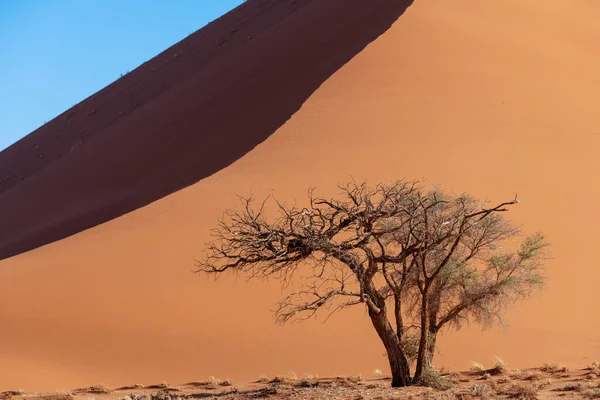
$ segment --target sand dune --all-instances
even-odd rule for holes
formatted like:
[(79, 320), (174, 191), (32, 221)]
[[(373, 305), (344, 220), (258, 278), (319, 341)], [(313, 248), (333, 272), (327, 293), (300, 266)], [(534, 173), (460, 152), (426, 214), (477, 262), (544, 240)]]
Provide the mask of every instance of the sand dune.
[[(102, 382), (114, 386), (135, 382), (190, 381), (212, 375), (247, 381), (264, 374), (313, 372), (322, 375), (358, 373), (386, 367), (383, 351), (361, 310), (339, 315), (327, 321), (276, 327), (269, 309), (281, 293), (276, 283), (246, 282), (232, 277), (215, 282), (191, 274), (192, 265), (223, 207), (236, 204), (235, 194), (269, 195), (301, 201), (310, 185), (325, 195), (334, 193), (335, 184), (352, 176), (373, 181), (419, 176), (453, 191), (465, 191), (497, 202), (518, 193), (521, 202), (509, 216), (528, 231), (543, 230), (554, 245), (548, 290), (511, 312), (508, 330), (482, 333), (475, 327), (442, 336), (436, 364), (463, 370), (471, 360), (488, 363), (495, 354), (505, 357), (512, 366), (530, 366), (553, 360), (581, 366), (600, 356), (597, 284), (596, 240), (600, 235), (600, 214), (594, 210), (600, 199), (600, 121), (597, 113), (600, 59), (595, 50), (600, 41), (599, 4), (593, 1), (509, 0), (501, 2), (462, 1), (417, 1), (386, 32), (321, 84), (315, 76), (300, 109), (272, 135), (263, 129), (232, 153), (224, 153), (232, 135), (199, 151), (190, 137), (204, 123), (197, 110), (210, 103), (180, 101), (199, 89), (188, 81), (135, 107), (126, 119), (45, 168), (32, 166), (29, 177), (0, 194), (0, 209), (4, 223), (1, 242), (4, 256), (74, 232), (59, 228), (64, 220), (84, 228), (89, 214), (97, 221), (152, 199), (126, 190), (133, 180), (142, 188), (152, 187), (150, 176), (170, 177), (157, 183), (163, 195), (206, 175), (201, 181), (147, 206), (76, 235), (3, 261), (0, 265), (0, 389), (51, 390)], [(361, 1), (295, 1), (303, 9), (272, 27), (299, 39), (293, 50), (303, 50), (302, 34), (316, 38), (309, 43), (315, 47), (329, 30), (351, 35), (361, 25)], [(143, 139), (148, 117), (165, 112), (160, 128), (177, 131), (189, 122), (189, 136), (159, 155), (120, 151), (117, 130)], [(385, 1), (366, 18), (374, 35), (389, 26), (393, 1)], [(301, 84), (292, 73), (280, 76), (275, 89), (268, 104), (277, 104)], [(184, 146), (188, 152), (210, 155), (215, 162), (205, 169), (188, 161), (166, 165)], [(223, 93), (219, 104), (243, 101), (256, 114), (268, 95), (254, 82), (254, 95), (241, 100)], [(54, 208), (71, 193), (77, 200), (55, 213), (35, 211), (42, 187)], [(116, 169), (129, 170), (127, 160), (143, 158), (115, 187), (106, 182)], [(293, 2), (249, 2), (270, 5), (254, 19)], [(33, 211), (31, 216), (11, 215), (16, 203)], [(302, 100), (300, 95), (288, 103), (287, 112), (292, 113)], [(262, 51), (258, 47), (245, 51), (229, 53), (231, 58)], [(338, 67), (328, 65), (318, 75), (323, 80)], [(89, 166), (103, 160), (107, 168), (95, 171)], [(316, 17), (330, 14), (329, 24), (319, 23)], [(270, 126), (281, 124), (286, 117), (283, 111)], [(179, 173), (187, 168), (195, 170), (181, 179)], [(84, 187), (90, 197), (77, 197)], [(262, 85), (274, 76), (264, 74)], [(299, 57), (292, 62), (313, 63)], [(106, 108), (114, 102), (106, 94)], [(235, 120), (238, 113), (221, 117)], [(244, 125), (231, 125), (232, 133)], [(211, 75), (198, 75), (199, 82)]]
[(366, 6), (363, 1), (278, 1), (256, 0), (244, 4), (79, 104), (0, 154), (0, 220), (4, 221), (0, 235), (0, 258), (11, 256), (63, 238), (124, 214), (198, 181), (227, 166), (264, 140), (286, 121), (327, 78), (390, 26), (412, 1), (381, 1), (375, 6)]

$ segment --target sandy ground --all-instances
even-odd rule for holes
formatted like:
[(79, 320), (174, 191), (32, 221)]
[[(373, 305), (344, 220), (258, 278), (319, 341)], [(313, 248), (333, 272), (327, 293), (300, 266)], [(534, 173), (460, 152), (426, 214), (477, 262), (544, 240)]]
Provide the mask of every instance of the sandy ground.
[[(508, 0), (500, 2), (420, 0), (411, 6), (386, 33), (377, 39), (323, 83), (277, 131), (236, 162), (193, 185), (117, 219), (61, 241), (0, 262), (0, 390), (51, 391), (103, 382), (113, 388), (133, 382), (185, 382), (212, 375), (247, 381), (288, 370), (325, 376), (352, 375), (387, 368), (383, 350), (362, 311), (357, 309), (330, 319), (283, 327), (275, 326), (270, 308), (282, 292), (276, 282), (247, 282), (233, 276), (216, 282), (192, 274), (193, 258), (201, 256), (202, 248), (224, 207), (236, 205), (236, 194), (275, 195), (280, 199), (302, 201), (310, 185), (324, 195), (335, 194), (335, 184), (353, 177), (373, 181), (423, 177), (454, 192), (465, 192), (494, 201), (511, 200), (516, 192), (522, 202), (509, 215), (513, 221), (524, 226), (525, 233), (542, 230), (553, 244), (547, 291), (509, 313), (510, 328), (483, 332), (474, 327), (441, 336), (435, 364), (457, 370), (467, 368), (471, 360), (487, 363), (496, 355), (507, 358), (512, 366), (532, 366), (556, 360), (583, 367), (600, 356), (600, 322), (594, 312), (599, 306), (596, 238), (600, 237), (600, 214), (595, 210), (600, 200), (600, 118), (597, 112), (600, 89), (600, 58), (595, 50), (600, 42), (599, 3), (593, 0)], [(93, 154), (91, 140), (72, 154)], [(95, 156), (110, 160), (111, 154), (106, 148)], [(0, 200), (17, 189), (21, 183), (0, 195)], [(99, 193), (110, 193), (110, 187), (98, 188)], [(326, 29), (318, 24), (309, 29)]]
[(390, 377), (339, 376), (328, 378), (320, 378), (316, 376), (278, 376), (271, 379), (265, 376), (254, 382), (239, 384), (230, 380), (223, 380), (213, 377), (204, 380), (175, 385), (164, 382), (150, 385), (136, 384), (113, 389), (101, 384), (71, 390), (63, 389), (52, 393), (15, 391), (0, 393), (0, 399), (5, 400), (109, 400), (178, 400), (204, 398), (213, 399), (307, 399), (372, 400), (429, 399), (449, 400), (511, 398), (525, 400), (600, 398), (600, 381), (591, 368), (570, 372), (566, 369), (550, 371), (538, 368), (523, 371), (517, 370), (496, 371), (492, 374), (484, 371), (478, 372), (447, 373), (442, 376), (441, 386), (435, 388), (419, 386), (413, 386), (402, 388), (390, 388)]

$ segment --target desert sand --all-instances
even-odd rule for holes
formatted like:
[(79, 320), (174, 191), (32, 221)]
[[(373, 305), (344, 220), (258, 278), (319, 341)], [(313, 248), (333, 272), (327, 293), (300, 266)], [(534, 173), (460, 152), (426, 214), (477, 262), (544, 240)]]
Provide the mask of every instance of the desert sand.
[(465, 371), (457, 373), (445, 373), (433, 382), (435, 387), (412, 386), (397, 388), (390, 388), (390, 377), (373, 374), (367, 377), (361, 375), (325, 377), (309, 375), (299, 376), (281, 375), (271, 378), (262, 375), (257, 381), (242, 383), (210, 377), (204, 380), (177, 384), (165, 382), (146, 385), (138, 384), (113, 388), (100, 384), (73, 389), (63, 389), (53, 392), (26, 392), (21, 390), (0, 392), (0, 400), (107, 400), (111, 399), (134, 400), (184, 400), (201, 398), (238, 400), (263, 398), (308, 400), (319, 399), (360, 400), (364, 399), (401, 400), (427, 399), (432, 400), (459, 399), (478, 399), (511, 398), (523, 400), (580, 399), (600, 399), (600, 381), (594, 372), (598, 372), (597, 363), (589, 368), (571, 371), (559, 364), (547, 364), (540, 367), (526, 370), (514, 370), (493, 368), (487, 371)]
[(329, 319), (282, 327), (275, 325), (270, 308), (282, 292), (276, 282), (250, 282), (231, 276), (215, 282), (193, 274), (193, 257), (198, 257), (224, 207), (236, 205), (236, 194), (302, 201), (311, 185), (324, 195), (336, 194), (335, 185), (352, 177), (374, 181), (422, 177), (449, 190), (501, 202), (518, 194), (521, 202), (508, 216), (528, 233), (541, 229), (553, 244), (547, 289), (507, 315), (511, 327), (481, 332), (477, 326), (443, 335), (435, 365), (462, 370), (473, 360), (486, 364), (496, 355), (521, 368), (555, 360), (581, 367), (600, 357), (597, 281), (596, 241), (600, 234), (600, 182), (600, 118), (597, 114), (600, 60), (596, 50), (600, 41), (599, 4), (593, 0), (417, 1), (405, 11), (398, 1), (384, 0), (375, 7), (360, 0), (253, 1), (195, 34), (62, 115), (0, 155), (1, 256), (0, 267), (0, 390), (50, 391), (102, 382), (112, 387), (136, 383), (196, 381), (211, 375), (247, 381), (292, 371), (323, 376), (364, 373), (387, 366), (382, 347), (359, 309)]

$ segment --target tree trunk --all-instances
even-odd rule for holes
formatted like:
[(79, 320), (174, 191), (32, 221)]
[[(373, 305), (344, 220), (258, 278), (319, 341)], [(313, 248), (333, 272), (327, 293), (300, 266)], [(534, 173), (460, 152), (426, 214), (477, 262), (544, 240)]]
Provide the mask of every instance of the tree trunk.
[(424, 293), (422, 297), (421, 320), (421, 326), (420, 339), (416, 366), (415, 375), (413, 379), (416, 382), (420, 382), (422, 377), (424, 368), (426, 367), (428, 348), (429, 315), (428, 300), (428, 296)]
[(400, 341), (386, 317), (385, 310), (378, 314), (369, 310), (369, 314), (373, 325), (384, 345), (388, 358), (392, 375), (392, 387), (403, 387), (410, 384), (410, 369), (409, 364), (402, 350)]
[(432, 367), (432, 361), (434, 357), (435, 353), (435, 349), (437, 336), (437, 329), (433, 328), (430, 324), (429, 331), (429, 335), (427, 345), (426, 363), (426, 367), (431, 369)]

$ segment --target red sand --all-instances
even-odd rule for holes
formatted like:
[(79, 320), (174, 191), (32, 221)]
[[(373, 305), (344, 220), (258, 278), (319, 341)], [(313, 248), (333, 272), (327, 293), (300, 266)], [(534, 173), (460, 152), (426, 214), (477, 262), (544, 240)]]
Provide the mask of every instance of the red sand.
[[(596, 1), (514, 0), (493, 3), (473, 0), (415, 2), (393, 27), (330, 77), (326, 78), (399, 16), (402, 8), (393, 1), (383, 1), (380, 9), (360, 0), (296, 1), (290, 16), (291, 1), (249, 1), (244, 7), (187, 39), (190, 48), (231, 35), (230, 48), (209, 64), (212, 52), (180, 49), (182, 42), (98, 94), (98, 108), (92, 98), (81, 104), (67, 137), (53, 139), (68, 125), (66, 113), (0, 155), (2, 171), (29, 176), (0, 195), (3, 228), (0, 241), (4, 257), (70, 234), (162, 196), (204, 177), (200, 182), (117, 219), (71, 237), (3, 261), (0, 267), (0, 389), (51, 390), (103, 382), (109, 385), (204, 379), (209, 375), (248, 381), (262, 374), (311, 373), (323, 375), (358, 373), (386, 367), (382, 349), (361, 309), (320, 322), (278, 328), (269, 310), (281, 293), (275, 282), (246, 284), (243, 279), (228, 278), (215, 283), (191, 274), (193, 263), (223, 207), (237, 204), (235, 194), (275, 195), (281, 199), (303, 199), (309, 185), (328, 195), (336, 184), (352, 176), (373, 181), (425, 176), (430, 182), (497, 201), (519, 194), (521, 202), (509, 216), (528, 231), (543, 230), (554, 244), (548, 290), (510, 313), (511, 329), (481, 333), (476, 327), (443, 336), (436, 364), (463, 370), (471, 359), (488, 365), (494, 355), (503, 356), (511, 365), (524, 367), (555, 360), (581, 366), (600, 356), (597, 283), (600, 279), (595, 245), (600, 234), (600, 214), (594, 210), (600, 200), (600, 121), (598, 105), (600, 58), (595, 50), (600, 40), (599, 5)], [(68, 154), (82, 129), (95, 137)], [(236, 14), (251, 19), (232, 34)], [(41, 160), (35, 158), (35, 142), (49, 151)], [(40, 164), (8, 163), (12, 157), (23, 157)], [(208, 129), (221, 120), (221, 137)], [(245, 26), (257, 33), (246, 43)], [(299, 107), (290, 120), (267, 136)]]

